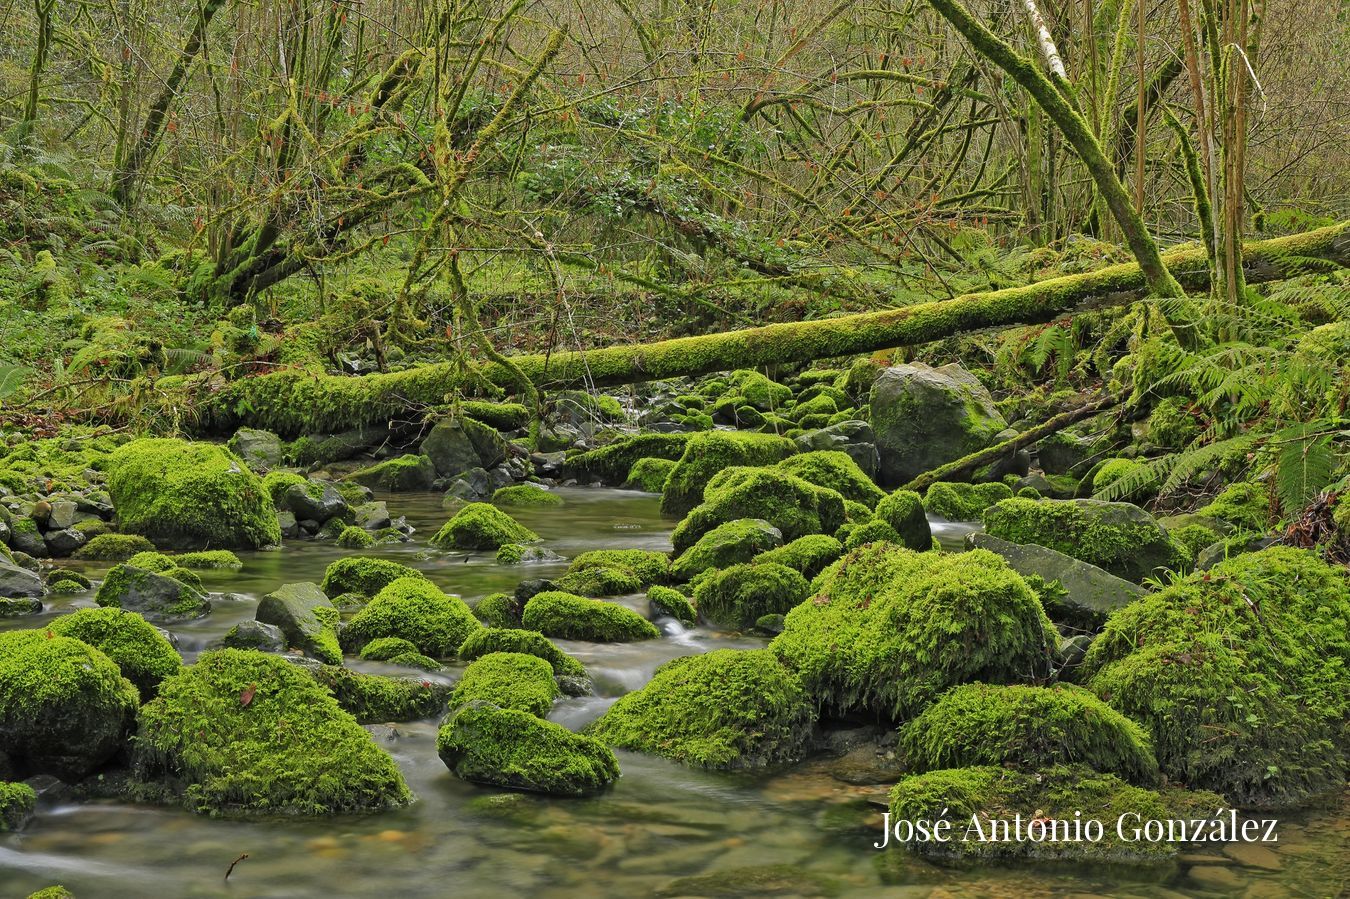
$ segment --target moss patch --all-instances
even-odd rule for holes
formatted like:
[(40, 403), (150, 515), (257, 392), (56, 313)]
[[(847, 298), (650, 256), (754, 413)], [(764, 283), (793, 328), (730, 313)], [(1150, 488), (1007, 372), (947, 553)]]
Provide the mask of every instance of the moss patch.
[(931, 528), (927, 520), (921, 498), (915, 491), (896, 490), (879, 502), (876, 508), (876, 518), (887, 523), (896, 533), (905, 547), (919, 551), (929, 549), (932, 544)]
[(459, 648), (458, 654), (461, 660), (471, 661), (491, 653), (522, 653), (540, 658), (549, 663), (555, 675), (574, 676), (586, 676), (586, 670), (580, 662), (563, 651), (542, 635), (536, 632), (522, 629), (489, 627), (477, 630), (470, 635)]
[(478, 658), (469, 665), (450, 697), (451, 706), (458, 706), (479, 700), (501, 708), (523, 711), (540, 718), (544, 717), (559, 694), (552, 667), (547, 661), (531, 654), (508, 652), (492, 652)]
[(938, 482), (929, 486), (923, 498), (923, 506), (928, 513), (955, 521), (978, 521), (984, 510), (998, 501), (1013, 497), (1012, 489), (1006, 485), (996, 482), (978, 484)]
[[(796, 452), (796, 447), (790, 440), (772, 435), (735, 432), (708, 432), (697, 434), (690, 438), (676, 466), (669, 474), (663, 493), (661, 510), (664, 515), (681, 516), (703, 501), (705, 488), (715, 475), (729, 467), (771, 465)], [(761, 517), (738, 515), (734, 517)]]
[(500, 506), (515, 506), (532, 507), (559, 506), (563, 505), (563, 500), (558, 494), (540, 487), (523, 484), (504, 486), (496, 490), (492, 495), (491, 500), (492, 504)]
[(777, 468), (815, 485), (836, 491), (847, 500), (858, 502), (872, 509), (887, 494), (872, 482), (857, 464), (847, 453), (840, 451), (813, 451), (791, 456), (777, 464)]
[(843, 547), (840, 541), (829, 535), (806, 535), (780, 547), (763, 552), (753, 557), (752, 562), (756, 564), (782, 564), (797, 571), (807, 578), (812, 578), (842, 555)]
[(780, 564), (764, 563), (760, 564), (742, 564), (712, 572), (698, 584), (694, 597), (699, 615), (706, 621), (728, 628), (751, 628), (761, 616), (785, 613), (808, 597), (811, 587), (799, 571)]
[(740, 519), (761, 519), (778, 529), (785, 541), (815, 533), (833, 533), (844, 521), (844, 500), (836, 491), (818, 487), (792, 475), (771, 469), (734, 467), (723, 470), (708, 483), (703, 502), (693, 509), (673, 532), (671, 540), (677, 555), (691, 547), (706, 533), (721, 524)]
[(53, 620), (46, 627), (51, 633), (76, 639), (96, 648), (119, 666), (123, 675), (135, 685), (144, 697), (150, 697), (164, 678), (176, 673), (182, 665), (182, 659), (166, 638), (140, 615), (114, 608), (80, 609)]
[(470, 634), (481, 626), (461, 598), (445, 594), (440, 588), (421, 577), (405, 577), (393, 581), (381, 589), (348, 623), (341, 633), (342, 645), (352, 648), (359, 648), (369, 641), (383, 637), (400, 637), (414, 644), (420, 652), (435, 658), (450, 657)]
[(371, 597), (394, 580), (407, 577), (426, 579), (421, 572), (395, 561), (370, 557), (350, 557), (335, 561), (327, 566), (321, 588), (330, 598), (346, 593), (355, 593)]
[(113, 534), (94, 535), (87, 543), (80, 547), (72, 554), (72, 558), (83, 560), (106, 561), (123, 561), (141, 552), (154, 551), (155, 546), (149, 539), (138, 534)]
[(527, 544), (540, 540), (538, 535), (521, 525), (508, 515), (488, 503), (470, 503), (457, 512), (430, 540), (431, 545), (445, 549), (495, 550), (504, 544)]
[(522, 616), (522, 626), (550, 637), (598, 642), (627, 642), (657, 638), (661, 633), (652, 623), (630, 609), (615, 603), (585, 598), (559, 591), (544, 591), (530, 598), (525, 605)]

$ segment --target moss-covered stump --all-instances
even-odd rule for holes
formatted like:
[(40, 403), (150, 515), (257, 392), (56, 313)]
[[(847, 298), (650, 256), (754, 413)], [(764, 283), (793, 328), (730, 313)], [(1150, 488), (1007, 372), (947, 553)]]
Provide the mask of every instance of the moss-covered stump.
[(321, 588), (328, 597), (335, 598), (346, 593), (354, 593), (369, 597), (374, 595), (394, 580), (407, 577), (425, 579), (425, 575), (413, 568), (392, 560), (358, 556), (340, 559), (327, 566)]
[(108, 485), (121, 531), (142, 535), (162, 545), (258, 548), (281, 543), (281, 535), (272, 503), (260, 480), (248, 467), (221, 446), (164, 438), (134, 440), (116, 450), (109, 459)]
[(332, 665), (318, 665), (309, 668), (314, 678), (332, 693), (341, 708), (349, 713), (361, 724), (410, 721), (436, 716), (444, 710), (451, 688), (444, 684), (412, 677), (395, 677), (363, 673)]
[(586, 598), (563, 592), (550, 590), (537, 593), (526, 602), (522, 615), (522, 623), (525, 628), (539, 632), (549, 637), (597, 642), (630, 642), (660, 637), (660, 632), (652, 623), (627, 607), (611, 602)]
[(343, 662), (337, 634), (340, 613), (318, 585), (309, 581), (283, 585), (265, 596), (259, 602), (255, 616), (257, 621), (279, 627), (290, 646), (303, 650), (308, 655), (326, 664), (339, 665)]
[(765, 552), (783, 546), (782, 532), (763, 519), (738, 519), (721, 524), (701, 536), (696, 543), (677, 557), (671, 566), (671, 574), (676, 581), (688, 581), (706, 570), (747, 562)]
[(0, 781), (0, 833), (11, 832), (21, 830), (33, 816), (36, 806), (37, 795), (31, 787), (25, 784)]
[(662, 665), (647, 686), (624, 696), (584, 731), (611, 746), (660, 755), (694, 766), (723, 769), (759, 768), (792, 762), (801, 757), (812, 730), (814, 716), (810, 699), (794, 675), (766, 650), (718, 650), (681, 658)]
[(1013, 497), (1012, 489), (999, 481), (979, 484), (938, 482), (929, 486), (923, 498), (923, 506), (928, 513), (955, 521), (978, 521), (985, 509), (1000, 501)]
[(1148, 737), (1141, 727), (1086, 690), (1068, 685), (1045, 687), (988, 685), (976, 683), (952, 688), (902, 728), (900, 742), (908, 766), (915, 771), (994, 765), (1032, 770), (1063, 764), (1080, 764), (1142, 786), (1156, 785), (1159, 770)]
[(687, 596), (674, 588), (658, 585), (654, 585), (647, 590), (648, 608), (653, 616), (664, 616), (674, 618), (687, 626), (697, 625), (697, 613)]
[(950, 686), (977, 680), (993, 683), (1021, 682), (1046, 675), (1052, 647), (1058, 645), (1058, 636), (1031, 588), (998, 557), (982, 549), (958, 554), (916, 552), (885, 543), (874, 543), (849, 553), (822, 573), (812, 585), (817, 597), (793, 608), (785, 617), (784, 629), (770, 648), (801, 676), (804, 686), (818, 702), (836, 712), (863, 711), (899, 719), (912, 715)]
[(789, 474), (773, 469), (734, 467), (722, 471), (708, 483), (703, 502), (693, 509), (675, 529), (671, 538), (675, 553), (680, 554), (696, 543), (706, 533), (721, 524), (740, 519), (758, 519), (766, 521), (780, 531), (786, 542), (808, 534), (833, 533), (845, 521), (844, 500), (836, 491), (822, 488)]
[(96, 535), (72, 554), (72, 558), (80, 560), (105, 561), (124, 561), (141, 552), (154, 550), (156, 546), (148, 539), (138, 534), (126, 534), (111, 533)]
[(390, 582), (353, 616), (341, 633), (341, 642), (344, 647), (358, 650), (371, 640), (384, 637), (397, 637), (410, 641), (423, 654), (435, 658), (451, 657), (467, 637), (481, 626), (467, 605), (458, 597), (445, 594), (440, 588), (421, 577), (404, 577)]
[(560, 694), (551, 665), (543, 659), (531, 654), (511, 652), (492, 652), (478, 658), (469, 665), (449, 698), (452, 707), (480, 701), (502, 708), (523, 711), (540, 718), (545, 716), (555, 700)]
[(136, 687), (124, 677), (116, 664), (100, 651), (76, 639), (35, 630), (0, 632), (0, 752), (21, 775), (47, 773), (68, 781), (78, 780), (96, 771), (122, 748), (134, 725), (139, 698)]
[[(663, 514), (673, 517), (683, 516), (705, 499), (705, 488), (716, 474), (730, 467), (772, 465), (795, 453), (796, 448), (792, 441), (774, 435), (737, 432), (705, 432), (690, 438), (674, 469), (670, 473), (663, 489), (661, 509)], [(757, 516), (735, 515), (734, 517), (763, 517)]]
[(589, 550), (580, 554), (572, 560), (567, 570), (570, 574), (596, 568), (606, 568), (625, 572), (636, 578), (639, 588), (667, 582), (670, 576), (670, 558), (664, 553), (649, 550), (635, 549), (605, 550)]
[(896, 490), (887, 496), (877, 504), (875, 512), (876, 519), (889, 525), (899, 537), (905, 547), (918, 551), (928, 550), (932, 545), (932, 534), (920, 496), (916, 492), (907, 490)]
[(1309, 551), (1276, 547), (1234, 558), (1144, 598), (1114, 614), (1088, 652), (1083, 669), (1086, 685), (1118, 710), (1143, 724), (1150, 733), (1162, 771), (1173, 780), (1222, 793), (1233, 804), (1246, 807), (1292, 806), (1344, 786), (1350, 740), (1350, 582), (1344, 570), (1325, 564)]
[(662, 493), (671, 471), (675, 468), (677, 463), (673, 460), (651, 457), (644, 457), (636, 461), (630, 469), (623, 486), (650, 493)]
[(80, 609), (48, 623), (46, 630), (56, 635), (74, 638), (98, 649), (118, 666), (122, 674), (136, 686), (144, 698), (152, 697), (162, 679), (178, 672), (182, 664), (181, 656), (165, 636), (138, 614), (114, 608)]
[(142, 708), (134, 755), (135, 768), (143, 778), (164, 778), (181, 785), (184, 804), (191, 810), (212, 815), (259, 814), (325, 815), (376, 810), (407, 804), (412, 797), (395, 763), (357, 722), (310, 673), (282, 658), (252, 651), (227, 649), (203, 654), (197, 663), (162, 682), (159, 697)]
[[(905, 845), (921, 854), (979, 859), (1014, 858), (1099, 860), (1111, 862), (1160, 861), (1175, 857), (1179, 848), (1176, 843), (1156, 842), (1135, 831), (1151, 820), (1210, 820), (1225, 804), (1220, 796), (1174, 788), (1158, 791), (1129, 784), (1114, 775), (1067, 764), (1029, 772), (994, 766), (982, 766), (936, 770), (904, 778), (890, 791), (890, 821), (948, 821), (947, 840), (912, 841)], [(1100, 821), (1102, 834), (1101, 840), (1073, 839), (1075, 822)], [(1007, 827), (1020, 816), (1021, 834), (993, 830)], [(1120, 820), (1127, 838), (1122, 839), (1116, 828)], [(903, 847), (893, 841), (889, 848), (899, 850)]]
[(521, 653), (538, 657), (549, 663), (554, 675), (563, 676), (584, 677), (587, 671), (580, 662), (560, 649), (540, 633), (520, 629), (491, 627), (479, 629), (470, 635), (459, 648), (458, 655), (462, 661), (471, 661), (492, 653)]
[(773, 563), (748, 563), (712, 572), (699, 582), (694, 594), (694, 601), (700, 617), (710, 623), (729, 628), (748, 629), (764, 615), (784, 614), (808, 597), (811, 586), (799, 572), (784, 565)]
[(444, 549), (495, 550), (504, 544), (526, 544), (538, 541), (539, 536), (517, 522), (510, 516), (488, 503), (470, 503), (458, 511), (430, 540), (431, 545)]
[(110, 569), (97, 590), (95, 601), (101, 606), (121, 609), (138, 613), (153, 621), (164, 623), (172, 623), (193, 620), (204, 616), (210, 612), (210, 602), (200, 588), (200, 579), (185, 569), (170, 568), (162, 573), (141, 568), (128, 562), (119, 564)]
[(502, 708), (478, 700), (453, 711), (439, 730), (437, 744), (438, 755), (451, 772), (463, 780), (486, 785), (561, 796), (584, 796), (598, 793), (619, 777), (619, 766), (611, 750), (601, 742), (519, 710)]
[(345, 477), (347, 481), (375, 490), (395, 492), (422, 491), (431, 490), (438, 472), (431, 459), (424, 455), (410, 454), (389, 459), (351, 473)]
[(1094, 565), (1118, 576), (1137, 582), (1163, 568), (1178, 569), (1188, 564), (1187, 553), (1149, 513), (1131, 504), (1088, 500), (1038, 500), (1011, 498), (999, 502), (984, 512), (985, 531), (994, 536), (1015, 543), (1041, 545)]
[(840, 451), (813, 451), (790, 456), (775, 467), (817, 486), (833, 490), (848, 500), (855, 501), (872, 508), (886, 495), (863, 471), (847, 453)]

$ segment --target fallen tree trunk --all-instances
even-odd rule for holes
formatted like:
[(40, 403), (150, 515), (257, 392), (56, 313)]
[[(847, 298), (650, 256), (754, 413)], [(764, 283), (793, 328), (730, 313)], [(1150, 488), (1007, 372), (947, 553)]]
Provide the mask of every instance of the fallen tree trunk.
[[(1047, 322), (1075, 312), (1127, 303), (1145, 296), (1145, 277), (1133, 262), (1007, 289), (960, 296), (952, 299), (815, 321), (776, 324), (715, 334), (573, 352), (512, 356), (515, 367), (540, 388), (607, 386), (852, 355), (925, 342), (984, 329)], [(356, 376), (327, 375), (306, 370), (291, 370), (236, 380), (223, 385), (215, 381), (195, 382), (198, 427), (206, 433), (228, 433), (241, 425), (270, 429), (284, 436), (335, 431), (384, 422), (425, 406), (440, 403), (456, 389), (470, 391), (482, 382), (514, 390), (519, 374), (492, 362), (470, 373), (456, 362), (427, 364), (402, 372)], [(1249, 283), (1277, 280), (1308, 272), (1313, 264), (1350, 266), (1350, 221), (1302, 234), (1248, 244), (1243, 261)], [(1189, 291), (1208, 290), (1210, 269), (1203, 246), (1188, 246), (1165, 254), (1166, 265)]]

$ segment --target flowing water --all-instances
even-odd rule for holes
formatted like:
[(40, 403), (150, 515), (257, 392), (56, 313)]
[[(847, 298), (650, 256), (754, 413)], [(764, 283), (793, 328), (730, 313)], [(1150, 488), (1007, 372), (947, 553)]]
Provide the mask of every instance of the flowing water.
[[(881, 786), (861, 786), (838, 759), (814, 759), (787, 772), (753, 776), (696, 771), (658, 758), (618, 752), (623, 776), (608, 793), (585, 800), (554, 799), (477, 787), (452, 777), (435, 755), (435, 720), (369, 728), (400, 766), (419, 800), (408, 808), (376, 815), (312, 820), (214, 820), (167, 808), (63, 800), (58, 791), (45, 795), (37, 817), (22, 834), (0, 835), (0, 899), (8, 899), (60, 881), (83, 899), (163, 897), (542, 897), (729, 896), (748, 895), (893, 897), (1228, 895), (1262, 897), (1343, 895), (1350, 878), (1350, 803), (1282, 819), (1276, 852), (1235, 861), (1213, 849), (1189, 854), (1177, 863), (1147, 867), (1062, 863), (1008, 866), (932, 864), (893, 848), (878, 851)], [(564, 558), (595, 548), (669, 549), (670, 523), (661, 519), (656, 497), (632, 492), (588, 488), (560, 490), (565, 506), (512, 512)], [(596, 696), (560, 700), (549, 717), (574, 729), (594, 719), (618, 696), (645, 683), (659, 664), (678, 656), (724, 647), (752, 648), (765, 641), (662, 622), (664, 639), (620, 646), (557, 641), (586, 665), (596, 682)], [(320, 579), (327, 563), (347, 553), (329, 543), (296, 542), (278, 552), (246, 554), (242, 572), (203, 572), (208, 588), (238, 597), (217, 602), (210, 617), (174, 629), (189, 661), (237, 622), (252, 616), (258, 598), (282, 583)], [(386, 499), (418, 529), (412, 543), (372, 551), (414, 565), (444, 588), (469, 600), (510, 588), (522, 577), (557, 575), (566, 563), (508, 567), (496, 565), (491, 554), (439, 553), (424, 542), (446, 517), (437, 495), (400, 494)], [(93, 601), (86, 595), (57, 598), (44, 617), (2, 624), (26, 627)], [(956, 548), (971, 526), (934, 520), (934, 531), (945, 546)], [(393, 671), (387, 666), (349, 661), (365, 671)], [(619, 600), (645, 612), (641, 596)]]

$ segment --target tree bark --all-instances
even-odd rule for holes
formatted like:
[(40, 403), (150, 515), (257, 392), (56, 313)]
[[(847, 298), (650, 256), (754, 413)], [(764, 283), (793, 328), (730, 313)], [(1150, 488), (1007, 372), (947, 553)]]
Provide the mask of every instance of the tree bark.
[[(467, 374), (456, 362), (433, 363), (400, 372), (352, 377), (296, 369), (231, 381), (188, 379), (179, 388), (194, 393), (200, 430), (227, 434), (242, 424), (270, 429), (284, 436), (342, 430), (386, 421), (424, 406), (445, 402), (447, 394), (486, 382), (506, 390), (515, 389), (520, 372), (541, 388), (608, 386), (783, 363), (798, 363), (924, 343), (976, 330), (1046, 322), (1080, 310), (1124, 304), (1147, 294), (1147, 282), (1137, 264), (1121, 264), (1093, 272), (1046, 280), (1036, 284), (962, 296), (953, 299), (815, 321), (777, 324), (716, 334), (574, 352), (511, 356), (518, 373), (493, 362)], [(1349, 221), (1303, 234), (1248, 244), (1244, 258), (1250, 283), (1277, 280), (1308, 272), (1310, 259), (1350, 268), (1350, 225)], [(1187, 246), (1166, 254), (1167, 262), (1187, 289), (1208, 291), (1211, 271), (1203, 246)]]

